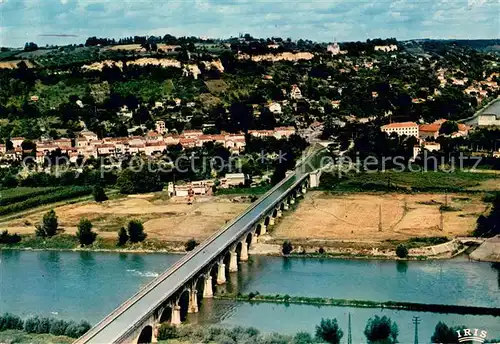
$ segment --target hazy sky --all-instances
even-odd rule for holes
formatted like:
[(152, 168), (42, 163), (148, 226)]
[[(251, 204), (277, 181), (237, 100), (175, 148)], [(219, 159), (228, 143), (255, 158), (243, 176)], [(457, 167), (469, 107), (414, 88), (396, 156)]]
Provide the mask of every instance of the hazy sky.
[[(178, 36), (189, 35), (215, 37), (237, 36), (239, 32), (247, 32), (256, 37), (276, 36), (327, 41), (363, 40), (380, 37), (395, 37), (399, 39), (422, 38), (500, 38), (500, 0), (313, 0), (309, 1), (227, 0), (0, 0), (0, 46), (22, 46), (27, 41), (34, 41), (40, 45), (53, 44), (82, 43), (89, 36), (112, 37), (116, 38), (133, 35), (162, 35), (169, 33)], [(76, 35), (68, 37), (55, 37), (49, 35)]]

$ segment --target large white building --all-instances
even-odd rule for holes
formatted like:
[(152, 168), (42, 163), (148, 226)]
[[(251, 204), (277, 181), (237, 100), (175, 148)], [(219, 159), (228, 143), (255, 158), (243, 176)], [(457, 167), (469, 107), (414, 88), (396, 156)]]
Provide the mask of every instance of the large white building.
[(414, 122), (399, 122), (397, 123), (392, 123), (385, 125), (381, 127), (381, 130), (389, 134), (389, 135), (394, 132), (398, 134), (400, 136), (404, 135), (409, 136), (414, 136), (419, 139), (419, 126)]

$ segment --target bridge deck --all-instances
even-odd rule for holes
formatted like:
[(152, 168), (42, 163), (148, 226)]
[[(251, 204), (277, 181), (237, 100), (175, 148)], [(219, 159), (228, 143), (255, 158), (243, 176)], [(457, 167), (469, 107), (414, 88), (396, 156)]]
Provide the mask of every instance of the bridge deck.
[(297, 168), (297, 170), (263, 196), (241, 215), (184, 257), (177, 263), (138, 292), (95, 326), (86, 334), (74, 343), (110, 343), (118, 341), (132, 327), (154, 311), (159, 306), (161, 302), (169, 297), (181, 288), (194, 275), (204, 268), (206, 264), (217, 258), (219, 254), (241, 236), (242, 236), (249, 227), (259, 220), (260, 216), (274, 207), (280, 200), (282, 195), (299, 183), (307, 176), (305, 169)]

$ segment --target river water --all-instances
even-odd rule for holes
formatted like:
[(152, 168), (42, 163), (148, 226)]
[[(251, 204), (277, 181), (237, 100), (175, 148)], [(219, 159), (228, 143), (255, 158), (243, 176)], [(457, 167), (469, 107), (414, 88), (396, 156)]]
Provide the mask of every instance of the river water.
[[(304, 296), (386, 301), (386, 300), (495, 307), (500, 307), (500, 272), (488, 263), (469, 262), (464, 258), (437, 261), (403, 262), (372, 260), (346, 260), (310, 259), (252, 256), (250, 262), (240, 266), (240, 273), (229, 275), (229, 281), (226, 286), (218, 288), (218, 292), (235, 291), (246, 293), (258, 291), (262, 294), (284, 294)], [(25, 316), (32, 314), (50, 315), (68, 319), (85, 319), (94, 323), (181, 257), (180, 255), (83, 252), (0, 251), (0, 312), (8, 311)], [(301, 330), (311, 332), (322, 317), (337, 317), (342, 328), (347, 332), (347, 314), (351, 312), (354, 343), (364, 339), (362, 332), (367, 319), (376, 314), (389, 316), (399, 324), (401, 342), (411, 342), (413, 338), (412, 316), (421, 316), (420, 332), (425, 341), (429, 339), (436, 323), (441, 320), (450, 325), (461, 325), (484, 328), (489, 331), (489, 338), (500, 337), (500, 318), (485, 316), (470, 316), (387, 310), (338, 307), (321, 307), (301, 305), (255, 304), (218, 300), (204, 301), (199, 313), (188, 318), (193, 323), (254, 326), (265, 332), (294, 333)]]

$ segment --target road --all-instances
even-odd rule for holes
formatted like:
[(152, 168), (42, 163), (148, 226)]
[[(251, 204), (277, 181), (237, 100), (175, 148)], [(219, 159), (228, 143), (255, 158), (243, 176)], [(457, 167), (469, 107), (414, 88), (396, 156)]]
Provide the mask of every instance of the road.
[(252, 205), (242, 214), (200, 245), (193, 251), (185, 256), (177, 263), (143, 288), (80, 338), (74, 343), (110, 343), (118, 341), (133, 325), (138, 323), (150, 314), (166, 299), (173, 294), (210, 262), (217, 258), (221, 252), (243, 235), (247, 228), (258, 220), (262, 214), (272, 209), (279, 200), (282, 194), (302, 181), (311, 170), (311, 167), (298, 167), (295, 172), (291, 174)]

